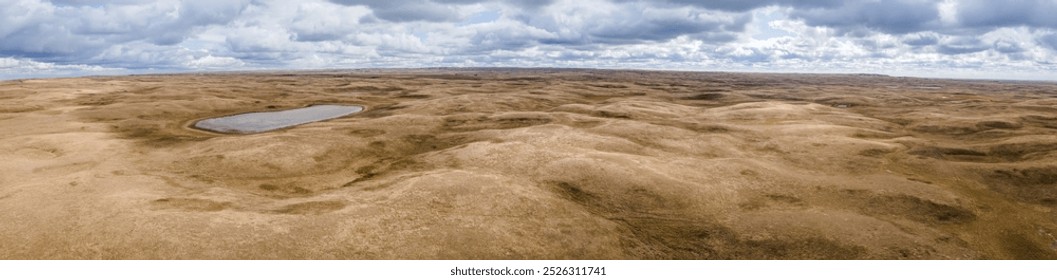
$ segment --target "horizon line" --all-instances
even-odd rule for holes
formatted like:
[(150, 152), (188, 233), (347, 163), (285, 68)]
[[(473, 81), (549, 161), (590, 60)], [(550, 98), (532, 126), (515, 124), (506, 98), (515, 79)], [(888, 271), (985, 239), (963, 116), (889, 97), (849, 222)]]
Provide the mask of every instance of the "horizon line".
[(21, 77), (6, 77), (0, 74), (0, 82), (32, 80), (121, 77), (163, 75), (237, 74), (242, 73), (274, 73), (359, 71), (382, 70), (400, 70), (404, 71), (425, 70), (496, 70), (500, 69), (517, 70), (538, 70), (579, 71), (614, 71), (649, 72), (721, 73), (746, 74), (814, 75), (847, 76), (857, 76), (883, 78), (903, 78), (958, 81), (1026, 82), (1033, 83), (1052, 83), (1057, 84), (1057, 77), (1051, 78), (984, 78), (935, 75), (893, 74), (888, 73), (866, 72), (805, 71), (761, 70), (742, 70), (736, 69), (706, 70), (671, 68), (642, 68), (572, 67), (550, 66), (544, 67), (500, 66), (429, 66), (425, 67), (375, 67), (353, 68), (268, 68), (229, 70), (166, 70), (156, 71), (152, 69), (145, 71), (130, 71), (125, 73), (81, 74), (55, 74), (33, 75)]

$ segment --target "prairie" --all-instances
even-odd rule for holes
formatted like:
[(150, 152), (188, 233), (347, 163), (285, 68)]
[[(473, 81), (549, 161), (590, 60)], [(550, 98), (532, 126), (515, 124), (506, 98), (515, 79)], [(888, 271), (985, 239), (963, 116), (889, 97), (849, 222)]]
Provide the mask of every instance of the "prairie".
[[(1057, 259), (1057, 83), (924, 79), (879, 76), (532, 69), (407, 69), (256, 73), (182, 74), (2, 81), (0, 94), (0, 259)], [(360, 105), (366, 110), (350, 116), (262, 133), (231, 135), (193, 129), (194, 121), (220, 116), (298, 108), (317, 104)]]

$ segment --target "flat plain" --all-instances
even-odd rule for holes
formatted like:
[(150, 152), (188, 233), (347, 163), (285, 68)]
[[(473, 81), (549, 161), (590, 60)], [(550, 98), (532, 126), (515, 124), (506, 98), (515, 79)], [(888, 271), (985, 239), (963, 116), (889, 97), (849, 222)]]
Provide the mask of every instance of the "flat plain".
[[(256, 73), (181, 74), (0, 81), (0, 259), (1057, 259), (1057, 83), (922, 79), (880, 76), (533, 69), (410, 69)], [(190, 128), (196, 120), (233, 114), (298, 108), (316, 104), (363, 105), (365, 111), (346, 117), (257, 134), (225, 135)]]

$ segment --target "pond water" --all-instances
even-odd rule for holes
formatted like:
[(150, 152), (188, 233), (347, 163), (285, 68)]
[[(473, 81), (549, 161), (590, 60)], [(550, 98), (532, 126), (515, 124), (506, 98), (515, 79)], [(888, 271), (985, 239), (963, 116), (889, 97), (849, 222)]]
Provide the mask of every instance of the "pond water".
[(341, 105), (315, 105), (307, 107), (280, 111), (247, 113), (202, 120), (195, 123), (194, 127), (200, 129), (223, 133), (229, 133), (244, 134), (264, 132), (293, 126), (336, 118), (360, 112), (365, 108), (361, 106)]

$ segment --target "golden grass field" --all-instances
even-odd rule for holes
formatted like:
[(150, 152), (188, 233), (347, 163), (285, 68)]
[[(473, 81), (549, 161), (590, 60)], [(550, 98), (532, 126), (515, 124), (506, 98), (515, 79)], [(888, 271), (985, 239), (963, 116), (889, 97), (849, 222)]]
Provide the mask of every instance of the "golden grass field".
[[(0, 90), (0, 259), (1057, 259), (1057, 84), (903, 78), (867, 75), (804, 75), (534, 69), (426, 69), (316, 72), (153, 75), (2, 81)], [(240, 113), (297, 108), (314, 104), (355, 104), (368, 109), (352, 116), (259, 134), (222, 135), (189, 128), (197, 120)]]

